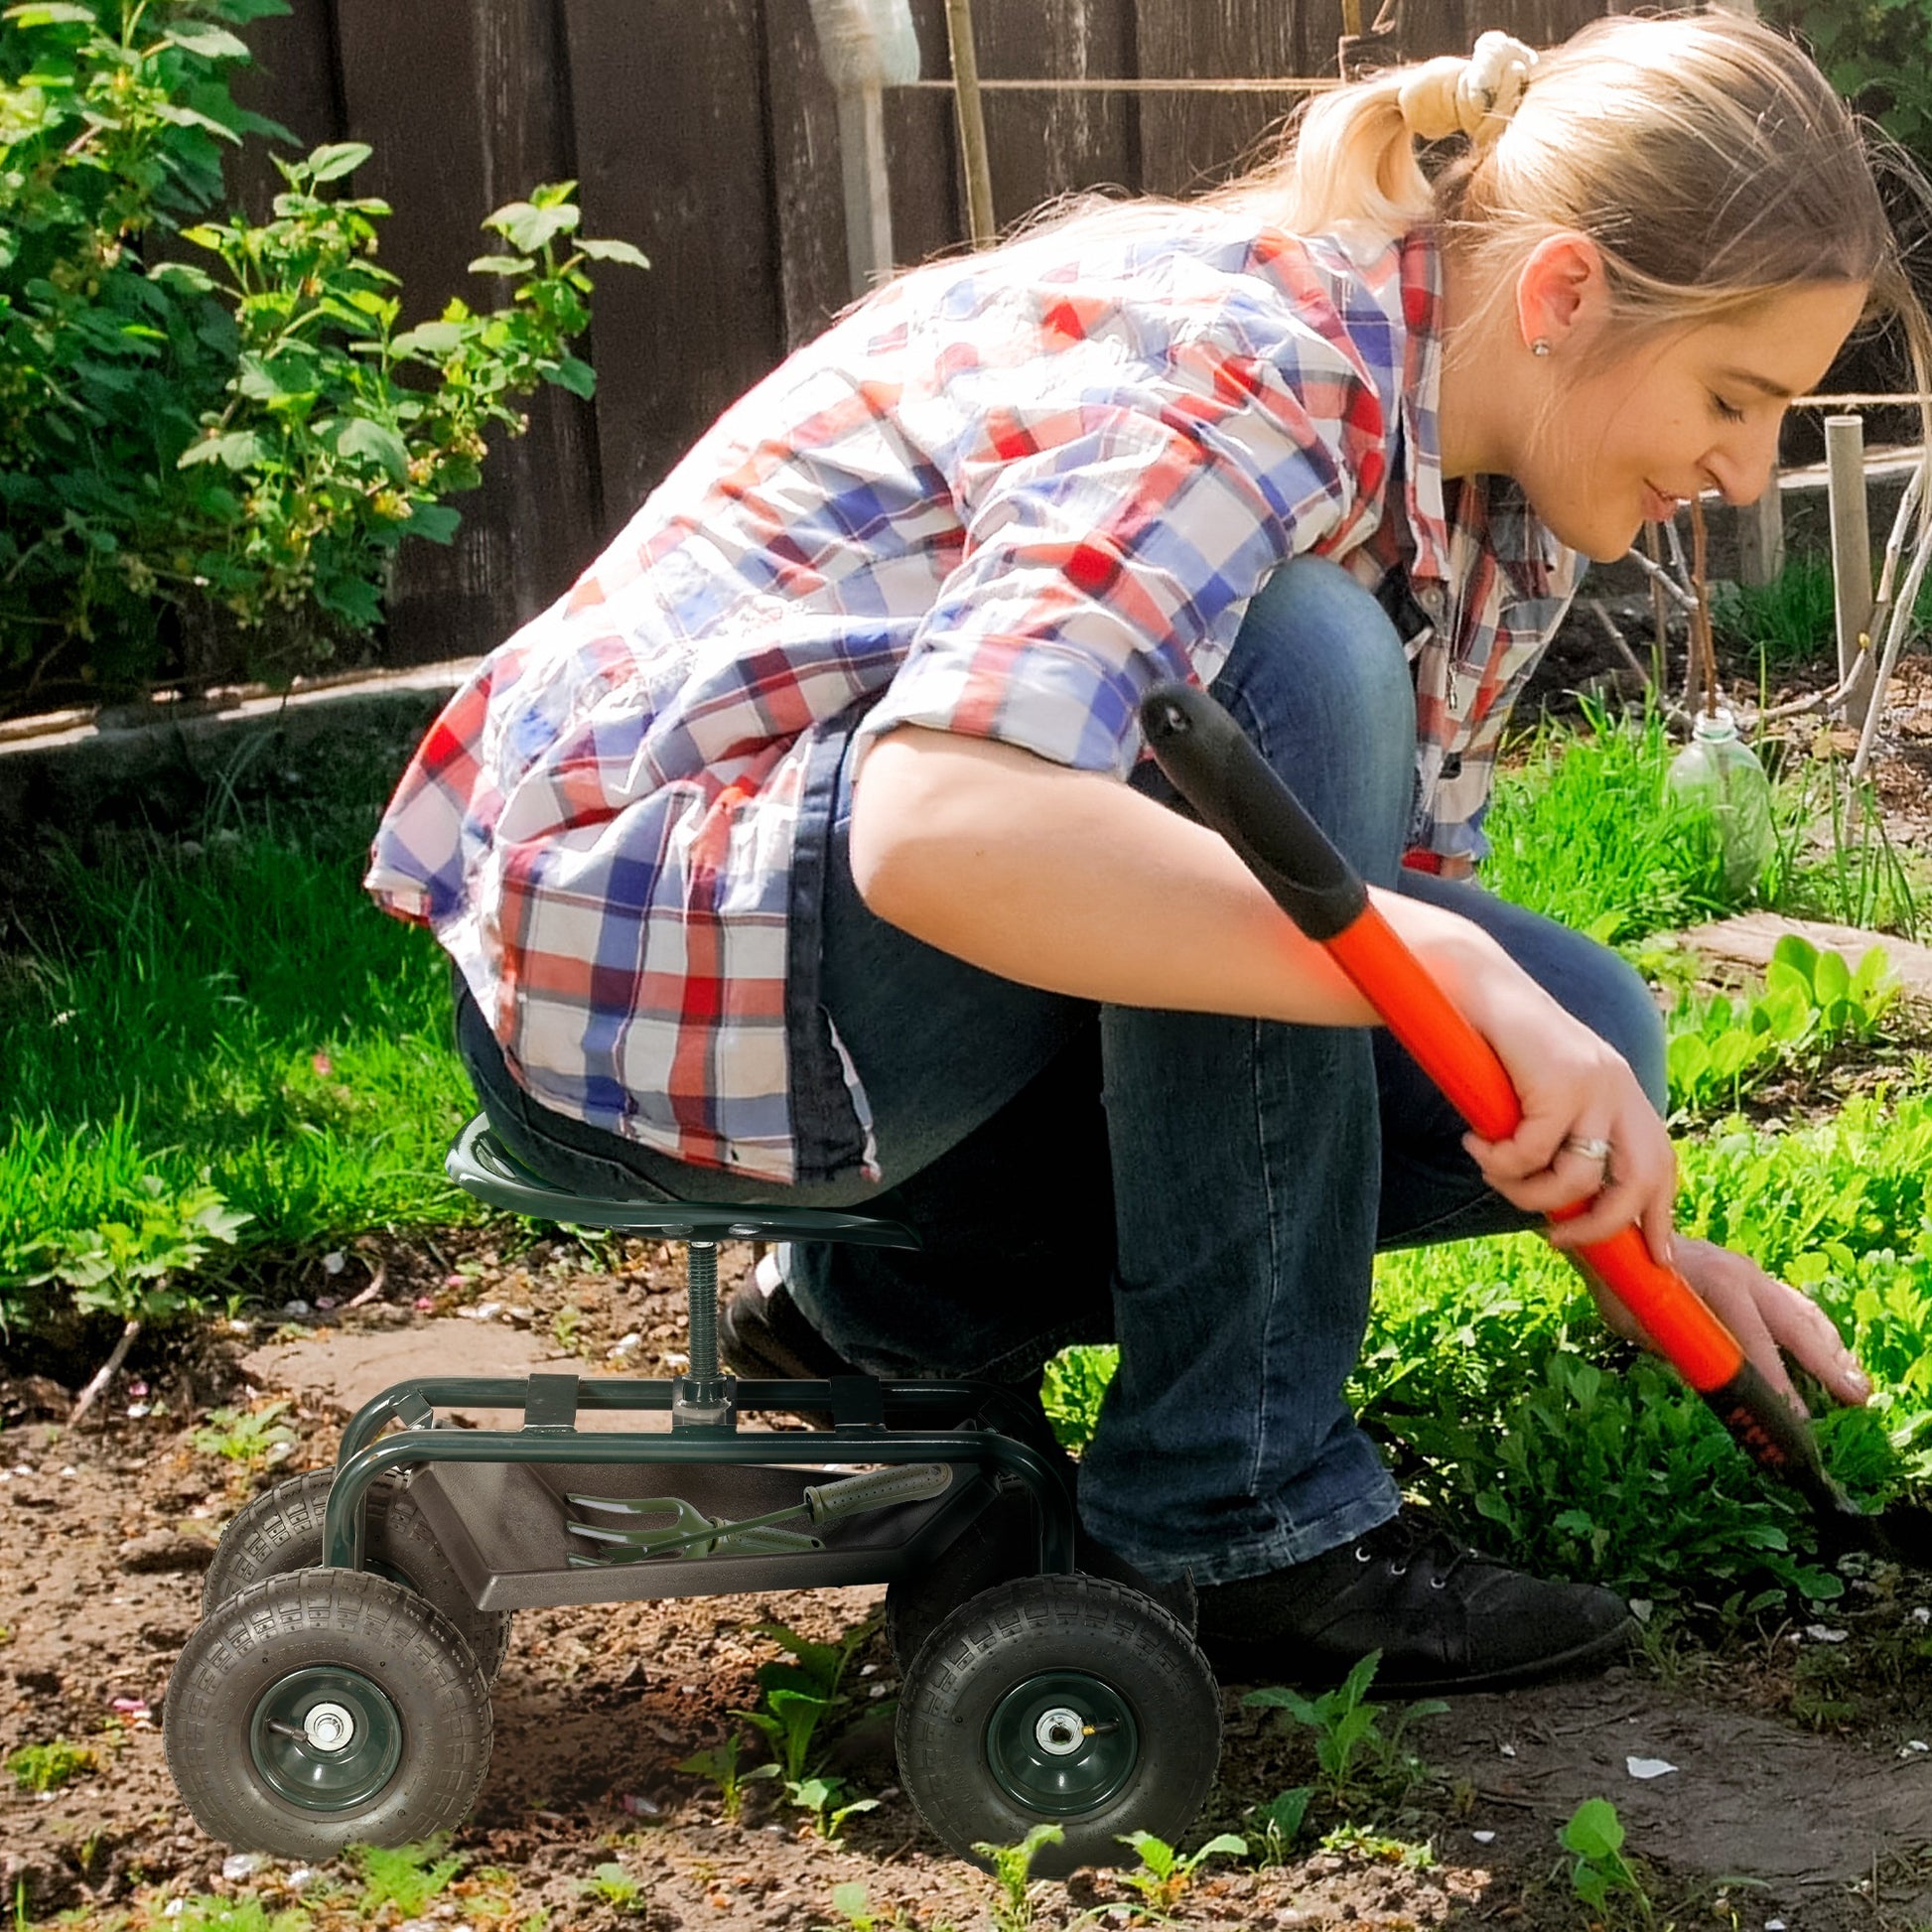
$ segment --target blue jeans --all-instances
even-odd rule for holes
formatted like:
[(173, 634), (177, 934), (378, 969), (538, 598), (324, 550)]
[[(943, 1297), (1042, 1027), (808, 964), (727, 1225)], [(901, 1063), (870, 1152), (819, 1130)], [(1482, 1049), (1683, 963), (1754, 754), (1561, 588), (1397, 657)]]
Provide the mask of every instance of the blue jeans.
[[(1234, 1581), (1300, 1562), (1360, 1535), (1396, 1512), (1394, 1482), (1342, 1400), (1365, 1330), (1375, 1251), (1529, 1225), (1479, 1179), (1451, 1111), (1386, 1033), (1105, 1006), (1033, 990), (985, 973), (875, 918), (858, 897), (847, 860), (851, 786), (842, 776), (826, 886), (823, 998), (870, 1097), (884, 1180), (757, 1192), (726, 1173), (687, 1167), (537, 1108), (510, 1083), (474, 1008), (459, 1031), (485, 1104), (516, 1152), (565, 1185), (638, 1185), (698, 1199), (872, 1207), (919, 1229), (920, 1254), (800, 1244), (785, 1251), (786, 1282), (799, 1307), (842, 1355), (873, 1372), (1026, 1378), (1066, 1341), (1117, 1339), (1122, 1359), (1080, 1469), (1079, 1508), (1089, 1531), (1155, 1580)], [(1307, 558), (1283, 568), (1252, 603), (1214, 692), (1368, 881), (1449, 906), (1487, 929), (1530, 974), (1626, 1056), (1660, 1107), (1664, 1098), (1663, 1030), (1643, 982), (1605, 947), (1480, 891), (1399, 868), (1414, 793), (1412, 681), (1398, 635), (1377, 602), (1337, 566)], [(1166, 796), (1159, 771), (1144, 764), (1134, 782)]]

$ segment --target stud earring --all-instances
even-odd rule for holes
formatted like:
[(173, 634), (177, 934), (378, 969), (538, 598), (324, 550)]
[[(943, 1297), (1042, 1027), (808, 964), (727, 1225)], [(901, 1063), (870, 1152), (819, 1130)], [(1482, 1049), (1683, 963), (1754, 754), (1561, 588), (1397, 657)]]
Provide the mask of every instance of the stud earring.
[(1552, 351), (1552, 344), (1546, 339), (1539, 338), (1534, 340), (1530, 345), (1532, 354), (1538, 358), (1548, 357)]

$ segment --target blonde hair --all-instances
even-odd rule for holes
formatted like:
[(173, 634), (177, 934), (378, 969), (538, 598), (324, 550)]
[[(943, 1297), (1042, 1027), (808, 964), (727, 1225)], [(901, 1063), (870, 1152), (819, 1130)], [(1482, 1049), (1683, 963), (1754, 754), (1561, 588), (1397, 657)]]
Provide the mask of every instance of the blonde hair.
[(1895, 320), (1903, 332), (1920, 394), (1932, 369), (1932, 327), (1911, 285), (1875, 178), (1880, 163), (1926, 199), (1925, 181), (1900, 153), (1864, 130), (1798, 45), (1752, 19), (1713, 11), (1694, 15), (1601, 17), (1536, 61), (1513, 114), (1487, 116), (1461, 153), (1430, 179), (1419, 161), (1410, 103), (1433, 70), (1458, 68), (1454, 61), (1391, 69), (1312, 99), (1280, 155), (1205, 199), (1250, 208), (1289, 232), (1396, 235), (1429, 224), (1497, 302), (1506, 299), (1516, 270), (1541, 238), (1564, 230), (1586, 233), (1601, 252), (1611, 304), (1601, 351), (1610, 356), (1648, 335), (1732, 317), (1802, 283), (1868, 284), (1865, 320)]

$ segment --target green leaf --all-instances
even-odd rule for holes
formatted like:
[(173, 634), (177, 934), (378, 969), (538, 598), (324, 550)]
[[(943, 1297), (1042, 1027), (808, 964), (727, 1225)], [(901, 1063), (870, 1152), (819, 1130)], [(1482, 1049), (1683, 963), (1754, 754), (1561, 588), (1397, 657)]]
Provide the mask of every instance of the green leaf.
[(1586, 1858), (1601, 1861), (1617, 1854), (1624, 1843), (1625, 1832), (1613, 1805), (1601, 1798), (1590, 1798), (1581, 1804), (1561, 1834), (1561, 1842), (1565, 1848)]
[(551, 379), (556, 383), (581, 398), (589, 399), (593, 396), (596, 386), (596, 373), (589, 364), (574, 356), (565, 356)]
[(434, 356), (447, 355), (462, 346), (470, 332), (466, 324), (439, 321), (420, 325), (394, 338), (390, 344), (391, 353), (403, 355), (420, 354)]
[(302, 169), (309, 182), (319, 184), (342, 178), (369, 159), (373, 151), (367, 143), (345, 142), (321, 146), (312, 151)]
[(185, 469), (201, 464), (215, 462), (235, 472), (260, 464), (267, 455), (267, 447), (255, 432), (241, 431), (199, 440), (190, 444), (178, 460), (178, 468)]
[(537, 264), (527, 256), (485, 255), (475, 259), (468, 264), (468, 272), (475, 274), (486, 274), (509, 277), (519, 276), (533, 270)]
[(594, 259), (615, 261), (643, 269), (650, 268), (649, 258), (631, 243), (613, 238), (583, 238), (576, 244), (582, 253)]
[(148, 270), (148, 280), (159, 284), (178, 286), (192, 294), (209, 294), (216, 286), (212, 278), (197, 265), (178, 261), (163, 261), (156, 264)]
[(236, 36), (211, 22), (186, 22), (170, 28), (164, 37), (168, 42), (202, 58), (213, 60), (250, 60), (249, 48)]
[(502, 234), (522, 253), (534, 254), (558, 234), (574, 231), (581, 217), (579, 209), (569, 204), (541, 208), (526, 202), (516, 202), (495, 210), (482, 223), (484, 227)]
[(240, 145), (240, 137), (232, 128), (203, 112), (179, 103), (161, 101), (153, 103), (152, 110), (158, 117), (175, 125), (200, 128), (235, 145)]
[(337, 439), (336, 452), (343, 457), (367, 457), (381, 464), (393, 482), (402, 483), (407, 481), (410, 458), (407, 446), (394, 429), (366, 418), (355, 418), (348, 422)]
[(446, 545), (452, 541), (461, 521), (459, 512), (440, 503), (417, 502), (412, 505), (412, 512), (406, 528), (408, 534)]
[(1189, 1864), (1197, 1864), (1211, 1855), (1222, 1854), (1237, 1857), (1245, 1857), (1248, 1849), (1245, 1839), (1232, 1833), (1222, 1833), (1213, 1838), (1191, 1855)]
[(33, 4), (17, 5), (6, 9), (0, 17), (26, 28), (53, 25), (83, 25), (91, 27), (98, 24), (92, 9), (64, 0), (33, 0)]

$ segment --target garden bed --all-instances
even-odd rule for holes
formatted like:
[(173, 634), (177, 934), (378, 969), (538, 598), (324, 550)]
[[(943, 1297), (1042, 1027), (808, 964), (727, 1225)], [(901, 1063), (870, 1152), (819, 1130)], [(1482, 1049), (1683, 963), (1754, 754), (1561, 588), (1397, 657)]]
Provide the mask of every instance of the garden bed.
[[(740, 1822), (681, 1762), (742, 1733), (778, 1647), (766, 1620), (825, 1643), (854, 1636), (850, 1717), (883, 1709), (895, 1688), (873, 1589), (524, 1614), (496, 1697), (495, 1757), (478, 1809), (450, 1847), (415, 1863), (232, 1862), (196, 1830), (166, 1777), (157, 1723), (218, 1528), (261, 1486), (331, 1459), (345, 1413), (411, 1361), (661, 1374), (685, 1346), (671, 1252), (644, 1244), (547, 1242), (476, 1217), (439, 1176), (439, 1152), (469, 1103), (447, 1047), (447, 994), (431, 949), (358, 901), (353, 871), (395, 744), (341, 741), (334, 773), (264, 757), (202, 771), (186, 818), (157, 829), (132, 798), (13, 877), (0, 915), (0, 1061), (15, 1114), (55, 1136), (0, 1160), (0, 1244), (50, 1204), (81, 1225), (152, 1171), (179, 1193), (207, 1167), (225, 1199), (256, 1217), (203, 1275), (204, 1316), (144, 1332), (98, 1420), (69, 1432), (60, 1419), (119, 1326), (15, 1298), (0, 1421), (0, 1761), (28, 1753), (0, 1784), (0, 1873), (18, 1922), (268, 1932), (369, 1925), (573, 1926), (981, 1927), (996, 1908), (995, 1880), (949, 1860), (895, 1786), (888, 1726), (859, 1726), (825, 1767), (875, 1804), (827, 1839), (769, 1783), (749, 1784)], [(1235, 1832), (1249, 1854), (1211, 1856), (1164, 1909), (1181, 1925), (1506, 1923), (1534, 1932), (1694, 1922), (1823, 1932), (1923, 1926), (1932, 1901), (1932, 1583), (1877, 1566), (1819, 1572), (1794, 1519), (1665, 1374), (1606, 1343), (1547, 1250), (1528, 1240), (1402, 1257), (1387, 1268), (1358, 1395), (1407, 1483), (1510, 1558), (1614, 1579), (1653, 1606), (1640, 1649), (1601, 1679), (1456, 1702), (1324, 1792), (1311, 1731), (1224, 1697), (1222, 1777), (1186, 1848)], [(1730, 1077), (1682, 1048), (1686, 1226), (1750, 1249), (1819, 1293), (1875, 1367), (1881, 1403), (1832, 1447), (1865, 1480), (1921, 1479), (1932, 1456), (1932, 1261), (1924, 1251), (1932, 1126), (1922, 1012), (1824, 1038), (1815, 984), (1765, 1021), (1767, 1051)], [(1572, 765), (1568, 739), (1520, 748), (1504, 776), (1495, 873), (1502, 889), (1638, 951), (1679, 1031), (1714, 1043), (1771, 1010), (1753, 979), (1714, 1023), (1710, 965), (1668, 936), (1710, 912), (1681, 849), (1632, 829), (1667, 752), (1639, 733)], [(1875, 774), (1891, 842), (1878, 859), (1835, 841), (1828, 812), (1786, 839), (1778, 878), (1785, 911), (1857, 926), (1897, 921), (1922, 884), (1932, 687), (1924, 657), (1906, 658)], [(1557, 1835), (1589, 1800), (1610, 1802), (1626, 1832), (1631, 1880), (1586, 1900)], [(1043, 1928), (1147, 1916), (1130, 1871), (1037, 1885), (1030, 1909)], [(1314, 1786), (1303, 1827), (1270, 1855), (1257, 1805)], [(1615, 667), (1579, 649), (1550, 672), (1571, 684)], [(1834, 765), (1798, 732), (1787, 758), (1829, 781)], [(1090, 1399), (1090, 1363), (1066, 1385)]]
[[(157, 1731), (171, 1658), (198, 1615), (201, 1576), (221, 1523), (256, 1486), (331, 1458), (343, 1411), (317, 1396), (316, 1352), (403, 1341), (421, 1324), (461, 1322), (483, 1331), (609, 1366), (613, 1347), (648, 1373), (682, 1345), (681, 1300), (664, 1251), (638, 1244), (595, 1258), (570, 1243), (541, 1244), (507, 1260), (498, 1238), (475, 1230), (437, 1243), (372, 1246), (342, 1271), (288, 1276), (313, 1311), (209, 1329), (155, 1366), (101, 1427), (67, 1434), (47, 1416), (63, 1395), (42, 1382), (4, 1386), (6, 1476), (0, 1487), (0, 1755), (59, 1739), (88, 1748), (93, 1761), (47, 1795), (0, 1793), (7, 1891), (31, 1922), (62, 1912), (82, 1926), (263, 1925), (298, 1907), (316, 1928), (394, 1924), (646, 1926), (844, 1927), (834, 1889), (860, 1883), (879, 1922), (965, 1929), (988, 1922), (994, 1881), (948, 1858), (893, 1784), (888, 1726), (856, 1730), (835, 1768), (880, 1802), (827, 1841), (765, 1785), (751, 1785), (740, 1822), (720, 1823), (717, 1790), (674, 1767), (744, 1726), (731, 1714), (759, 1702), (758, 1665), (780, 1654), (760, 1622), (835, 1641), (874, 1615), (878, 1589), (524, 1613), (496, 1693), (493, 1764), (479, 1807), (449, 1849), (462, 1863), (427, 1898), (375, 1906), (361, 1866), (234, 1859), (200, 1834), (173, 1794)], [(1216, 1856), (1173, 1907), (1176, 1923), (1305, 1926), (1500, 1922), (1538, 1932), (1645, 1922), (1634, 1892), (1586, 1909), (1556, 1835), (1587, 1798), (1613, 1802), (1656, 1920), (1850, 1932), (1922, 1924), (1932, 1907), (1932, 1668), (1925, 1656), (1932, 1582), (1872, 1566), (1825, 1620), (1770, 1619), (1711, 1648), (1665, 1633), (1600, 1679), (1457, 1701), (1404, 1736), (1419, 1765), (1334, 1807), (1317, 1802), (1305, 1836), (1280, 1864)], [(1189, 1845), (1225, 1829), (1261, 1844), (1251, 1807), (1320, 1778), (1308, 1732), (1241, 1706), (1244, 1686), (1226, 1685), (1222, 1777)], [(1041, 1927), (1122, 1920), (1139, 1901), (1117, 1873), (1036, 1884), (1033, 1908)], [(249, 1465), (210, 1449), (204, 1416), (211, 1406), (253, 1411), (294, 1434), (286, 1458)], [(881, 1706), (894, 1688), (890, 1652), (875, 1632), (854, 1656), (855, 1711)], [(317, 1316), (311, 1297), (366, 1284), (382, 1267), (381, 1301)], [(299, 1383), (277, 1374), (277, 1356), (305, 1363)]]

